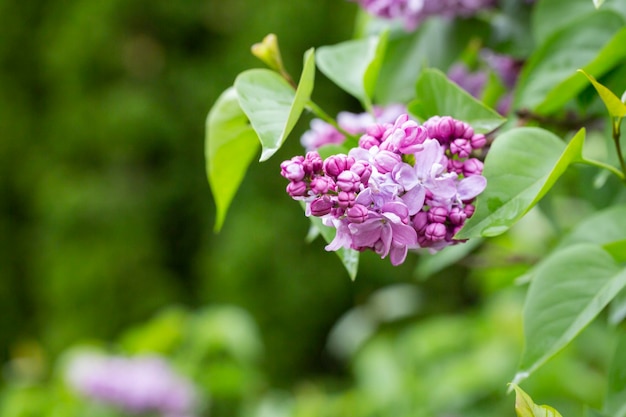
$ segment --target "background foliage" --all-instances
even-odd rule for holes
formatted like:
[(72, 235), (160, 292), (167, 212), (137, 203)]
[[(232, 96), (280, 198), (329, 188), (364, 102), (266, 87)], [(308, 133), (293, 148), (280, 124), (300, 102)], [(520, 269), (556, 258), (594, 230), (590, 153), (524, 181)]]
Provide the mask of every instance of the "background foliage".
[[(279, 162), (301, 151), (296, 139), (286, 143), (268, 163), (252, 165), (219, 235), (212, 232), (215, 212), (204, 174), (204, 125), (207, 109), (240, 71), (259, 65), (248, 49), (270, 31), (278, 34), (286, 66), (296, 75), (302, 67), (301, 54), (311, 46), (331, 45), (351, 37), (358, 6), (344, 1), (278, 1), (125, 1), (91, 2), (83, 0), (23, 2), (0, 0), (0, 127), (0, 362), (4, 364), (0, 389), (0, 416), (84, 415), (83, 403), (67, 391), (61, 377), (63, 360), (76, 345), (88, 343), (130, 354), (155, 351), (167, 355), (212, 398), (213, 416), (284, 416), (512, 415), (512, 396), (505, 397), (506, 384), (515, 372), (521, 352), (521, 307), (526, 288), (512, 285), (567, 230), (595, 210), (620, 199), (618, 182), (610, 179), (606, 188), (578, 187), (593, 182), (597, 173), (586, 166), (569, 172), (557, 185), (554, 197), (503, 236), (496, 237), (458, 265), (431, 269), (434, 275), (425, 280), (427, 264), (415, 256), (395, 269), (369, 252), (362, 255), (358, 280), (351, 282), (337, 259), (323, 251), (322, 241), (304, 242), (308, 225), (299, 209), (284, 192), (284, 181), (279, 175)], [(529, 379), (526, 389), (567, 416), (582, 416), (583, 402), (600, 408), (604, 391), (603, 378), (614, 337), (605, 327), (592, 324), (579, 339)], [(360, 111), (360, 104), (318, 74), (314, 96), (331, 115), (341, 110)], [(540, 107), (537, 96), (553, 83), (540, 78), (544, 84), (531, 85), (535, 94), (516, 97), (517, 102)], [(534, 83), (544, 61), (537, 57), (523, 73), (521, 83)], [(388, 79), (384, 93), (401, 97), (406, 91)], [(560, 41), (557, 36), (541, 53), (553, 60)], [(620, 69), (607, 74), (607, 86), (619, 84)], [(530, 50), (534, 45), (519, 40), (516, 51)], [(306, 129), (308, 120), (299, 121), (294, 136)], [(561, 23), (577, 19), (573, 7)], [(590, 87), (580, 96), (594, 104)], [(610, 30), (603, 19), (589, 23)], [(234, 343), (221, 333), (240, 335)], [(545, 39), (551, 33), (536, 33), (534, 39)], [(444, 69), (452, 63), (444, 60), (436, 63)], [(624, 24), (612, 15), (615, 28)]]

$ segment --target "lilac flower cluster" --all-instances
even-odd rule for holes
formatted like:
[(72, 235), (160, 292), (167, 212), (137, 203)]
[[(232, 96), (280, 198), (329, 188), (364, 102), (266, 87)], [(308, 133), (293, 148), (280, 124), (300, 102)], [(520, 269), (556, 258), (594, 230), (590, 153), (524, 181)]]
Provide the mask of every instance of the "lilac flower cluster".
[[(374, 106), (372, 113), (365, 112), (357, 114), (345, 111), (341, 112), (337, 115), (337, 125), (344, 131), (350, 134), (363, 134), (368, 126), (375, 123), (387, 123), (392, 122), (400, 115), (406, 112), (406, 107), (401, 104), (394, 104), (383, 107)], [(307, 151), (316, 150), (322, 146), (330, 144), (341, 145), (346, 139), (345, 135), (338, 130), (332, 125), (320, 119), (314, 118), (310, 124), (311, 129), (305, 132), (301, 138), (301, 143)]]
[(510, 110), (512, 98), (512, 92), (516, 84), (521, 68), (522, 62), (506, 55), (499, 54), (487, 49), (483, 49), (479, 56), (479, 61), (480, 67), (472, 72), (464, 63), (457, 63), (451, 66), (447, 74), (448, 78), (456, 83), (468, 92), (475, 97), (480, 98), (485, 88), (488, 78), (488, 72), (491, 71), (499, 78), (506, 90), (505, 94), (502, 96), (496, 105), (496, 110), (502, 114), (507, 114)]
[(297, 156), (281, 163), (281, 175), (290, 181), (286, 189), (291, 198), (306, 202), (306, 214), (320, 217), (325, 225), (336, 228), (336, 237), (325, 247), (328, 251), (348, 248), (362, 251), (370, 248), (383, 258), (388, 255), (393, 265), (402, 264), (409, 249), (428, 248), (435, 251), (458, 242), (454, 236), (474, 211), (473, 200), (486, 187), (486, 180), (482, 175), (483, 162), (473, 156), (476, 151), (484, 147), (487, 141), (483, 134), (478, 134), (466, 123), (448, 116), (431, 118), (421, 125), (403, 113), (393, 123), (371, 124), (359, 140), (359, 145), (345, 154), (332, 155), (323, 160), (316, 151), (308, 151), (305, 156)]
[(422, 22), (429, 17), (438, 15), (452, 18), (457, 16), (464, 17), (468, 17), (474, 15), (481, 10), (495, 6), (496, 0), (352, 0), (357, 2), (370, 14), (384, 19), (397, 20), (401, 20), (407, 30), (413, 30)]
[(69, 365), (66, 376), (69, 384), (80, 393), (85, 396), (101, 402), (119, 407), (125, 411), (133, 414), (150, 413), (157, 413), (164, 417), (193, 417), (193, 411), (196, 407), (197, 398), (195, 390), (191, 382), (176, 374), (165, 360), (156, 356), (146, 356), (130, 358), (91, 353), (78, 355)]

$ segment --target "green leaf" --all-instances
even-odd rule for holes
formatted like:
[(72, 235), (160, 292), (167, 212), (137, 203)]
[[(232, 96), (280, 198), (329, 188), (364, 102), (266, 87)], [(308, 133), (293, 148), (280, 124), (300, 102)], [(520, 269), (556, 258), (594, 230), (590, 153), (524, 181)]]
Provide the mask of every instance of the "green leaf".
[(515, 384), (512, 384), (516, 394), (515, 410), (518, 417), (562, 417), (560, 413), (552, 407), (545, 405), (541, 405), (539, 406), (534, 403), (531, 397)]
[(390, 36), (375, 92), (376, 102), (381, 104), (406, 103), (415, 98), (415, 83), (423, 67), (447, 68), (456, 60), (466, 47), (469, 40), (473, 35), (485, 39), (488, 35), (488, 26), (484, 21), (474, 20), (427, 19), (413, 32)]
[(611, 303), (609, 307), (608, 317), (608, 321), (611, 325), (615, 326), (622, 322), (626, 317), (626, 288), (617, 295)]
[(611, 91), (603, 85), (597, 81), (594, 77), (588, 74), (583, 70), (577, 70), (581, 73), (590, 81), (598, 93), (600, 97), (605, 105), (608, 111), (610, 116), (614, 118), (621, 118), (626, 116), (626, 105)]
[(626, 417), (626, 334), (622, 331), (619, 339), (609, 368), (608, 383), (608, 387), (604, 410), (607, 414), (613, 417)]
[(593, 0), (594, 5), (596, 8), (597, 9), (601, 7), (604, 2), (604, 0)]
[(582, 18), (590, 16), (596, 11), (589, 0), (551, 0), (549, 1), (539, 1), (535, 3), (532, 15), (531, 29), (534, 40), (539, 44), (546, 41), (549, 37), (569, 26), (575, 21)]
[(616, 205), (602, 210), (595, 213), (576, 225), (568, 235), (559, 243), (558, 248), (562, 248), (577, 243), (589, 242), (602, 246), (623, 240), (626, 236), (626, 205)]
[(215, 201), (217, 212), (214, 230), (219, 231), (223, 224), (229, 207), (242, 181), (249, 166), (257, 152), (259, 147), (257, 135), (249, 124), (246, 116), (240, 107), (236, 91), (231, 87), (220, 96), (208, 114), (206, 125), (205, 154), (207, 178)]
[[(335, 252), (338, 256), (352, 280), (354, 281), (358, 272), (359, 256), (359, 252), (355, 250), (342, 248)], [(313, 227), (317, 229), (327, 243), (329, 243), (335, 238), (336, 229), (324, 225), (321, 219), (314, 216), (309, 216), (310, 220)]]
[(623, 45), (626, 40), (626, 29), (623, 29), (624, 21), (622, 17), (612, 11), (601, 11), (573, 23), (550, 38), (531, 55), (520, 75), (516, 89), (513, 105), (514, 109), (527, 108), (542, 114), (547, 114), (560, 110), (564, 104), (581, 92), (586, 86), (585, 80), (576, 75), (576, 69), (583, 68), (588, 72), (601, 76), (619, 63), (626, 54)]
[(456, 236), (457, 240), (480, 236), (496, 236), (506, 231), (535, 205), (550, 189), (571, 163), (579, 161), (582, 157), (582, 149), (586, 132), (582, 128), (566, 146), (560, 138), (548, 131), (537, 128), (517, 128), (504, 133), (494, 141), (486, 157), (483, 174), (487, 179), (487, 188), (477, 197), (475, 213)]
[(361, 39), (348, 41), (334, 45), (320, 47), (317, 52), (316, 62), (320, 70), (337, 85), (361, 101), (364, 107), (369, 110), (372, 106), (372, 99), (386, 48), (388, 33), (384, 32), (379, 36), (372, 36)]
[(519, 371), (515, 378), (516, 382), (528, 376), (573, 340), (608, 304), (626, 285), (626, 268), (622, 270), (609, 254), (597, 245), (584, 243), (569, 247), (559, 251), (538, 267), (535, 277), (531, 282), (526, 299), (523, 316), (524, 320), (525, 347)]
[(264, 161), (268, 159), (280, 148), (298, 120), (310, 98), (313, 89), (315, 72), (314, 53), (312, 49), (305, 52), (304, 65), (297, 91), (281, 76), (276, 72), (265, 69), (254, 69), (245, 71), (236, 78), (235, 85), (241, 107), (249, 119), (261, 142), (263, 148), (260, 161)]
[(505, 119), (496, 112), (483, 104), (446, 77), (441, 71), (434, 69), (425, 69), (418, 78), (416, 86), (417, 99), (409, 105), (409, 111), (423, 121), (433, 116), (442, 116), (447, 115), (470, 124), (477, 133), (486, 133), (494, 130), (503, 124)]
[(475, 238), (463, 243), (451, 246), (434, 254), (421, 256), (415, 270), (415, 275), (419, 280), (424, 280), (461, 260), (471, 253), (475, 249), (483, 243), (482, 238)]

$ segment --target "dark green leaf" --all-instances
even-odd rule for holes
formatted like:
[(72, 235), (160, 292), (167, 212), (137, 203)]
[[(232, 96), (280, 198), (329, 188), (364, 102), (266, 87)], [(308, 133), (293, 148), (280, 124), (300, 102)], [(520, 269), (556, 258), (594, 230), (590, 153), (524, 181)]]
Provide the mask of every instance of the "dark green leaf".
[(305, 55), (303, 69), (299, 85), (296, 90), (280, 75), (276, 72), (264, 69), (254, 69), (243, 72), (235, 79), (235, 88), (239, 97), (241, 107), (249, 119), (261, 142), (263, 148), (260, 160), (263, 161), (268, 159), (280, 148), (298, 120), (310, 98), (314, 84), (315, 67), (313, 50), (309, 50)]
[(464, 239), (472, 237), (498, 235), (507, 230), (535, 205), (550, 189), (571, 163), (582, 159), (582, 149), (586, 132), (582, 129), (566, 147), (563, 141), (555, 135), (545, 130), (537, 128), (517, 128), (504, 133), (495, 140), (486, 158), (483, 174), (487, 179), (487, 188), (478, 197), (476, 203), (476, 211), (455, 238)]
[(317, 52), (317, 65), (324, 74), (336, 84), (350, 94), (359, 99), (366, 109), (370, 109), (379, 71), (382, 65), (388, 34), (385, 32), (379, 36), (372, 36), (361, 39), (348, 41), (334, 45), (320, 47)]
[(409, 111), (423, 121), (433, 116), (450, 116), (470, 124), (476, 132), (483, 133), (492, 131), (504, 123), (505, 119), (496, 112), (483, 104), (446, 77), (441, 71), (434, 69), (426, 69), (421, 73), (416, 85), (416, 91), (417, 99), (409, 105)]
[(621, 269), (611, 256), (599, 246), (592, 244), (580, 244), (560, 250), (539, 266), (529, 288), (524, 308), (524, 323), (525, 347), (521, 362), (520, 371), (516, 376), (516, 382), (528, 376), (573, 340), (608, 304), (626, 285), (626, 269)]
[(206, 125), (205, 156), (207, 177), (213, 194), (217, 210), (216, 222), (214, 227), (216, 231), (220, 230), (231, 202), (244, 177), (247, 170), (258, 150), (259, 146), (257, 135), (249, 124), (246, 116), (240, 107), (238, 98), (235, 89), (231, 87), (220, 96), (208, 114)]

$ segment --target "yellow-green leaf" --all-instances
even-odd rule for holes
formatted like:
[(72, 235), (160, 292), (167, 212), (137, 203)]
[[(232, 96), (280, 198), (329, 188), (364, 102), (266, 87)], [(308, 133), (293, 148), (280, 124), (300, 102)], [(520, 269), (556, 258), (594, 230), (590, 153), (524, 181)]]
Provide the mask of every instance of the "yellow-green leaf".
[(518, 417), (562, 417), (558, 411), (552, 407), (545, 405), (536, 405), (533, 401), (531, 397), (515, 384), (511, 384), (516, 394), (515, 410)]

